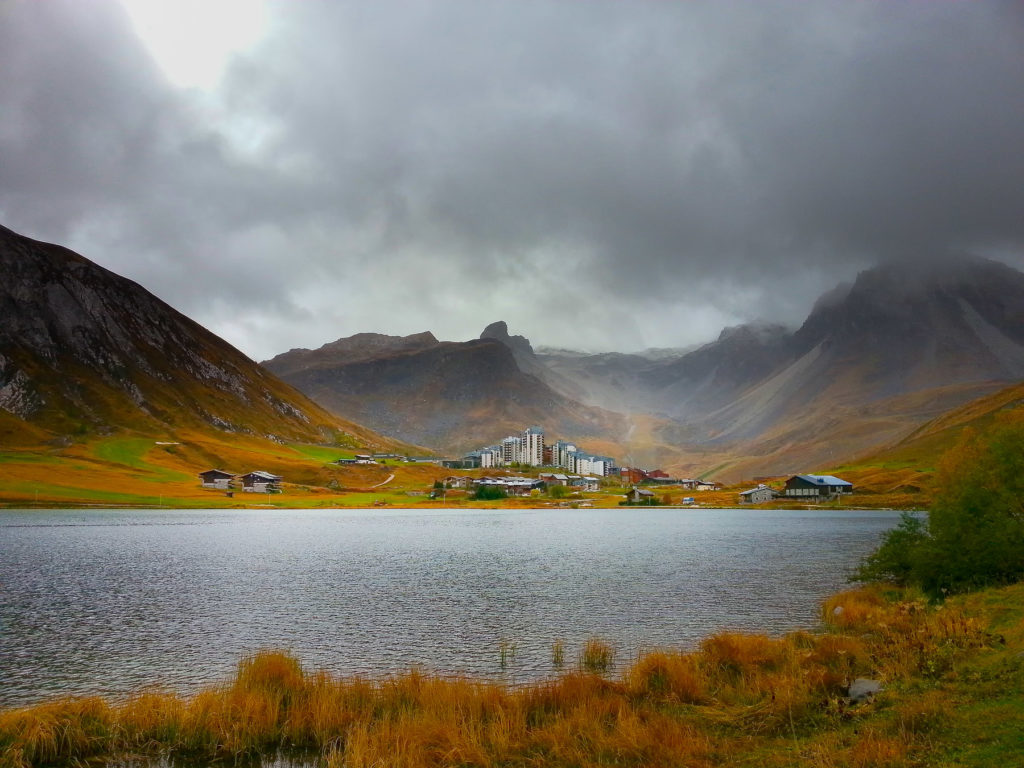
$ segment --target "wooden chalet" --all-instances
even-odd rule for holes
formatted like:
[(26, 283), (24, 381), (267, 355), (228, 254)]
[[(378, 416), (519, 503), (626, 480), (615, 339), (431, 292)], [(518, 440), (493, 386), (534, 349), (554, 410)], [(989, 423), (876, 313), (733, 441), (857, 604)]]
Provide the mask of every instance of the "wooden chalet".
[(832, 475), (815, 475), (805, 474), (791, 477), (786, 481), (784, 495), (788, 498), (802, 498), (806, 497), (815, 498), (829, 497), (853, 493), (853, 484)]
[(756, 487), (742, 492), (739, 495), (741, 503), (753, 504), (766, 502), (774, 500), (779, 494), (777, 491), (764, 484), (760, 484)]
[(279, 483), (283, 480), (282, 476), (278, 476), (264, 471), (253, 471), (241, 476), (243, 491), (262, 493), (280, 492), (280, 488)]
[(203, 488), (208, 488), (222, 490), (229, 490), (232, 486), (232, 482), (235, 477), (235, 474), (219, 469), (211, 469), (198, 474)]
[(627, 500), (632, 503), (640, 503), (655, 496), (654, 492), (644, 489), (638, 488), (634, 486), (626, 495)]

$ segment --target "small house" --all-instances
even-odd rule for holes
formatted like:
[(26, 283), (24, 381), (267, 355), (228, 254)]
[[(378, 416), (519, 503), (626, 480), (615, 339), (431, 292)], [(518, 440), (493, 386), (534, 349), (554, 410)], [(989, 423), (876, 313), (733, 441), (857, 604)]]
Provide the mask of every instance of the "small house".
[(756, 487), (739, 493), (740, 499), (740, 503), (753, 504), (771, 501), (779, 495), (777, 491), (764, 484), (760, 484)]
[(655, 495), (653, 492), (645, 489), (638, 488), (634, 486), (626, 495), (627, 500), (631, 503), (641, 503), (649, 499), (653, 499)]
[(279, 483), (282, 481), (283, 477), (262, 471), (253, 471), (242, 476), (243, 491), (247, 492), (268, 493), (280, 491)]
[(539, 473), (539, 479), (541, 480), (548, 486), (565, 486), (569, 484), (569, 480), (568, 476), (562, 473)]
[(832, 475), (815, 475), (805, 474), (791, 477), (786, 481), (784, 495), (788, 498), (798, 498), (807, 497), (816, 498), (829, 497), (846, 494), (853, 492), (853, 484)]
[(722, 487), (719, 483), (715, 482), (699, 480), (694, 483), (693, 490), (700, 491), (713, 491), (718, 490)]
[(473, 479), (469, 476), (449, 476), (444, 481), (445, 487), (455, 489), (463, 489), (468, 488), (473, 484)]
[(204, 472), (199, 473), (202, 487), (223, 490), (229, 490), (232, 486), (232, 481), (236, 475), (219, 469), (211, 469)]
[(600, 482), (598, 478), (590, 476), (584, 476), (571, 481), (572, 486), (586, 492), (594, 492), (598, 491)]

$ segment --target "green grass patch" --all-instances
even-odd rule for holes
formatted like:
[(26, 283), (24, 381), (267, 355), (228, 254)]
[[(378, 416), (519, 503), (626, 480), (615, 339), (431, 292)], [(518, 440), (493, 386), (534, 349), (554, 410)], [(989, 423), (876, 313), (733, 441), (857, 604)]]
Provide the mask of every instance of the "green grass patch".
[(314, 445), (297, 443), (289, 443), (288, 446), (301, 455), (324, 463), (328, 463), (333, 462), (339, 459), (350, 459), (354, 457), (353, 452), (329, 446)]
[(93, 447), (93, 451), (97, 458), (105, 461), (138, 469), (146, 466), (143, 458), (154, 445), (154, 440), (150, 438), (127, 437), (109, 439), (99, 442)]

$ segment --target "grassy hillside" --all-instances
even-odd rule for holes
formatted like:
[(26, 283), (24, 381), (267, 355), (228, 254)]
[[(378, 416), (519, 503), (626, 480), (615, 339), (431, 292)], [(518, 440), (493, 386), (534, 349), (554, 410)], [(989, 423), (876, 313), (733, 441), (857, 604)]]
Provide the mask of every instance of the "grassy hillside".
[(0, 318), (0, 446), (9, 449), (101, 444), (106, 437), (125, 435), (193, 446), (201, 443), (225, 446), (214, 458), (235, 445), (283, 442), (321, 443), (392, 448), (398, 444), (350, 421), (334, 416), (256, 364), (243, 353), (136, 284), (61, 246), (36, 241), (0, 227)]
[(837, 473), (857, 484), (868, 484), (877, 489), (921, 495), (921, 506), (928, 506), (934, 473), (941, 457), (956, 445), (964, 431), (970, 429), (983, 434), (999, 420), (1024, 420), (1024, 382), (978, 398), (951, 410), (929, 421), (904, 438), (879, 451), (832, 468)]

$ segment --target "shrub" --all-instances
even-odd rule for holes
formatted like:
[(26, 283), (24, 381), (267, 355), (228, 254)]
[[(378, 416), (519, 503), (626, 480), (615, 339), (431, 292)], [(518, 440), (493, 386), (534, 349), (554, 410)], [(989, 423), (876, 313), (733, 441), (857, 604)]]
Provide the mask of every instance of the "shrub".
[(897, 528), (887, 534), (880, 547), (865, 559), (852, 578), (857, 581), (882, 580), (919, 585), (932, 597), (985, 585), (1014, 582), (1024, 576), (1024, 419), (1016, 414), (1004, 419), (983, 436), (966, 429), (957, 445), (942, 458), (937, 475), (935, 499), (927, 521), (906, 514)]
[(497, 500), (507, 498), (507, 494), (504, 488), (497, 486), (482, 485), (477, 487), (473, 494), (472, 498), (476, 500)]

